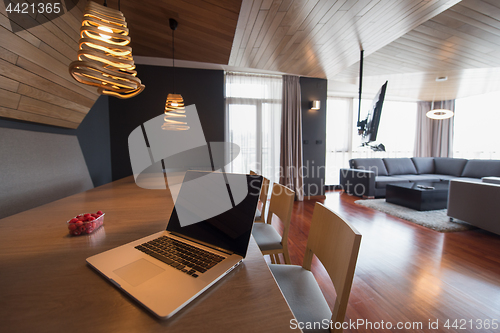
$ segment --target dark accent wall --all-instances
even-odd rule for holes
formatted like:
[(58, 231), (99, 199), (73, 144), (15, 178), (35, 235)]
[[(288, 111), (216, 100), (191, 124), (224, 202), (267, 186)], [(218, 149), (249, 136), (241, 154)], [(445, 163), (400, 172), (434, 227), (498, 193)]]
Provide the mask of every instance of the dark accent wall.
[[(108, 183), (112, 181), (111, 172), (109, 114), (108, 109), (108, 97), (104, 96), (100, 96), (96, 102), (77, 129), (71, 129), (23, 121), (4, 118), (0, 118), (0, 128), (9, 128), (36, 132), (58, 134), (72, 135), (77, 136), (90, 176), (95, 187)], [(58, 147), (52, 147), (55, 152)]]
[(175, 68), (175, 92), (173, 88), (173, 78), (174, 72), (173, 68), (147, 65), (137, 65), (138, 76), (146, 87), (142, 93), (130, 99), (125, 100), (113, 98), (109, 101), (111, 146), (111, 157), (113, 181), (132, 174), (128, 148), (128, 135), (136, 128), (146, 121), (163, 113), (166, 99), (168, 93), (178, 93), (183, 96), (185, 105), (195, 104), (197, 109), (207, 142), (224, 142), (224, 124), (225, 112), (224, 89), (224, 72), (220, 70), (212, 70), (181, 68)]
[(100, 96), (97, 100), (76, 131), (76, 134), (92, 180), (95, 187), (108, 183), (112, 181), (111, 160), (110, 128), (109, 117), (109, 98), (106, 96)]
[[(302, 109), (302, 122), (304, 177), (304, 191), (306, 196), (324, 195), (325, 175), (326, 145), (326, 111), (327, 89), (327, 80), (323, 79), (300, 77)], [(314, 100), (320, 100), (320, 110), (310, 110), (310, 103)]]

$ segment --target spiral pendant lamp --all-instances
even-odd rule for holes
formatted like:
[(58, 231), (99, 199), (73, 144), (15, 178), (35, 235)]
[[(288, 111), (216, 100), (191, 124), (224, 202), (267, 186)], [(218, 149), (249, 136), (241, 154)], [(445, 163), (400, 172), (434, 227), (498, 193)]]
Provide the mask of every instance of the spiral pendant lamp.
[(143, 91), (145, 87), (138, 78), (132, 54), (132, 48), (128, 46), (131, 40), (125, 19), (121, 11), (112, 9), (102, 5), (89, 1), (86, 6), (83, 17), (80, 33), (78, 60), (71, 63), (69, 67), (69, 72), (78, 82), (97, 87), (100, 94), (113, 96), (124, 99), (132, 97)]
[[(191, 127), (187, 126), (186, 117), (184, 106), (184, 100), (180, 94), (170, 93), (167, 97), (164, 112), (165, 113), (164, 120), (164, 124), (162, 125), (162, 129), (167, 130), (187, 130)], [(172, 29), (172, 37), (173, 71), (173, 89), (175, 92), (175, 44), (174, 31), (177, 29), (178, 23), (175, 19), (170, 18), (169, 21), (170, 28)]]

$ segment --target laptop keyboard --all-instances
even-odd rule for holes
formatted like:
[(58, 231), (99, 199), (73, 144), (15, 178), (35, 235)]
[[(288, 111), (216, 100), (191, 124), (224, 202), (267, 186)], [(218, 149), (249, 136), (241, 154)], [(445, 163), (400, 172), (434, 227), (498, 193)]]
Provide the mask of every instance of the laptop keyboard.
[(201, 249), (167, 236), (163, 236), (137, 246), (135, 248), (171, 266), (193, 277), (198, 277), (200, 273), (204, 273), (213, 267), (224, 259), (223, 257)]

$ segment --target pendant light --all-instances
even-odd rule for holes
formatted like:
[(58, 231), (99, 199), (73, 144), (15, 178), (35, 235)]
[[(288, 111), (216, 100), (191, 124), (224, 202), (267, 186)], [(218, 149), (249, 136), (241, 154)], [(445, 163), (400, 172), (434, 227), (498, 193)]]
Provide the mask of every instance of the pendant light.
[[(167, 97), (164, 111), (165, 115), (164, 118), (164, 124), (162, 125), (162, 129), (167, 130), (187, 130), (190, 128), (185, 120), (186, 116), (184, 106), (184, 100), (180, 94), (170, 93)], [(175, 93), (175, 38), (174, 33), (178, 26), (178, 22), (175, 19), (171, 18), (169, 20), (169, 25), (172, 31), (172, 54), (173, 64), (172, 68), (173, 72), (172, 76), (173, 84), (173, 90)]]
[[(428, 118), (437, 120), (448, 119), (454, 116), (454, 112), (448, 109), (444, 109), (443, 106), (443, 101), (440, 101), (440, 108), (434, 108), (434, 97), (431, 106), (431, 110), (426, 113), (426, 115)], [(447, 77), (438, 77), (437, 79), (436, 77), (436, 82), (442, 82), (447, 80)]]
[(124, 99), (132, 97), (143, 91), (145, 87), (138, 78), (132, 54), (132, 48), (128, 46), (131, 40), (125, 19), (121, 11), (108, 8), (105, 0), (103, 6), (90, 0), (85, 7), (80, 34), (78, 60), (73, 62), (69, 66), (69, 72), (78, 82), (97, 87), (100, 94), (113, 96)]

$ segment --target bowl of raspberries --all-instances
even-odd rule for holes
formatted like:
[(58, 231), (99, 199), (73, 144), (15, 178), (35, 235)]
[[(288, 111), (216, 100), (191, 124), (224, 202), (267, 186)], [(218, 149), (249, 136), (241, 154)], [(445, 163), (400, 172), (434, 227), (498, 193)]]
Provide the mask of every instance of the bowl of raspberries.
[(103, 225), (104, 216), (105, 214), (100, 210), (95, 213), (91, 213), (81, 214), (67, 221), (67, 225), (70, 235), (77, 236), (86, 234), (90, 234), (101, 226)]

